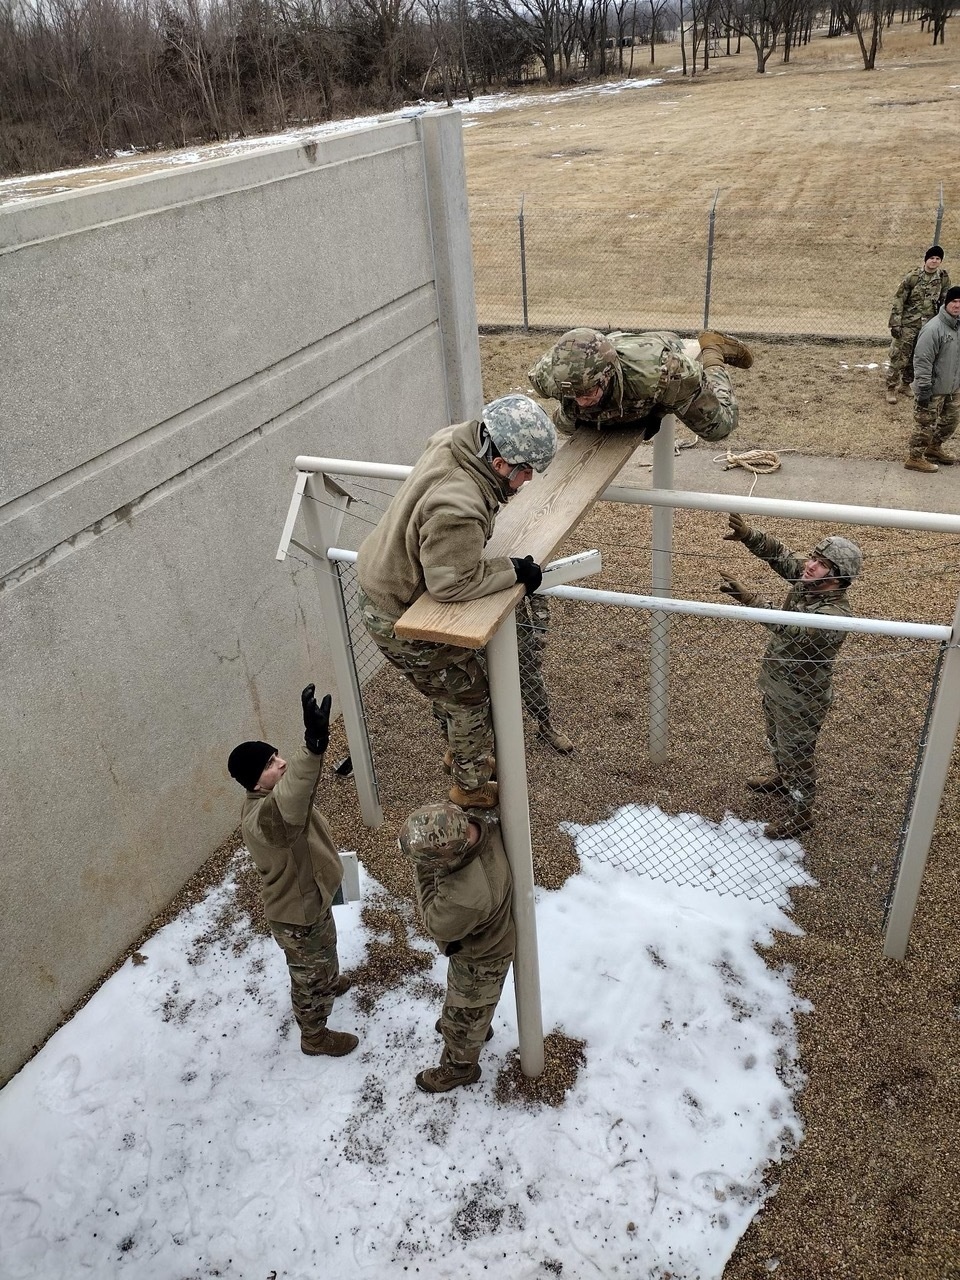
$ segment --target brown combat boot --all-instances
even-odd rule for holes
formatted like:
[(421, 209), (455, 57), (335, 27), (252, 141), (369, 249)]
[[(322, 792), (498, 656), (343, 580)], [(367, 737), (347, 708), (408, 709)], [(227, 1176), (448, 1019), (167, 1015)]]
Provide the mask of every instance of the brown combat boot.
[(338, 978), (333, 991), (334, 996), (339, 997), (347, 993), (352, 988), (352, 980), (341, 974)]
[(448, 795), (452, 803), (464, 809), (477, 808), (483, 809), (494, 808), (498, 803), (498, 785), (494, 782), (487, 782), (472, 790), (464, 790), (457, 783), (449, 790)]
[(957, 457), (946, 452), (941, 444), (937, 442), (925, 448), (924, 453), (925, 460), (945, 466), (950, 466), (955, 465), (958, 461)]
[(339, 1057), (347, 1055), (355, 1049), (359, 1043), (358, 1037), (350, 1033), (337, 1032), (325, 1027), (321, 1032), (313, 1036), (301, 1035), (301, 1051), (305, 1054), (311, 1056), (326, 1056)]
[(771, 793), (782, 792), (786, 790), (782, 777), (779, 772), (775, 771), (765, 775), (754, 775), (745, 779), (745, 785), (748, 789), (760, 793)]
[(794, 809), (785, 817), (769, 823), (764, 828), (764, 835), (769, 839), (790, 839), (810, 829), (813, 824), (812, 810), (808, 808)]
[[(493, 1038), (494, 1032), (491, 1024), (487, 1031), (484, 1038), (485, 1042), (489, 1041)], [(438, 1019), (435, 1024), (435, 1029), (437, 1033), (442, 1034), (442, 1019)]]
[(714, 367), (721, 363), (748, 370), (753, 365), (753, 356), (748, 347), (733, 336), (716, 331), (705, 331), (698, 334), (698, 341), (701, 348), (700, 362), (704, 368)]
[(924, 473), (933, 473), (939, 470), (938, 465), (922, 456), (910, 456), (904, 464), (905, 469), (918, 471)]
[(548, 721), (539, 723), (537, 734), (538, 738), (545, 742), (557, 752), (566, 755), (573, 753), (574, 745), (572, 741), (565, 733), (553, 727), (551, 723)]
[(898, 401), (897, 388), (896, 386), (887, 385), (885, 394), (886, 402), (891, 405), (895, 405)]
[(421, 1091), (434, 1094), (449, 1091), (455, 1088), (474, 1084), (481, 1078), (482, 1070), (478, 1064), (460, 1064), (448, 1061), (443, 1063), (438, 1067), (426, 1069), (415, 1076), (416, 1085)]

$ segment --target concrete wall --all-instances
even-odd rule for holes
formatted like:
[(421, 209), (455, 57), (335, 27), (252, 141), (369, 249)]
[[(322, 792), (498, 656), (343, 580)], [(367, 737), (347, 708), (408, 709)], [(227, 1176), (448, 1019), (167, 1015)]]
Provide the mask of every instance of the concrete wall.
[(300, 739), (299, 690), (309, 678), (332, 685), (312, 570), (273, 560), (292, 488), (294, 456), (305, 453), (410, 462), (437, 427), (478, 412), (481, 396), (459, 114), (443, 112), (237, 159), (221, 160), (0, 208), (0, 634), (3, 646), (0, 753), (5, 781), (0, 806), (3, 891), (0, 895), (0, 1077), (7, 1078), (237, 824), (241, 794), (225, 773), (225, 753), (244, 736), (291, 744)]

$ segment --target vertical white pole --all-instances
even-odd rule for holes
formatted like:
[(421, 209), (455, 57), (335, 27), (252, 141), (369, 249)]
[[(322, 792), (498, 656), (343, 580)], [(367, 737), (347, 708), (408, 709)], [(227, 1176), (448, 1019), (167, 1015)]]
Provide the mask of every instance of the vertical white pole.
[(513, 876), (513, 912), (517, 938), (514, 971), (521, 1069), (527, 1077), (539, 1077), (544, 1069), (544, 1046), (534, 894), (533, 865), (515, 611), (511, 610), (486, 648), (495, 735), (502, 838)]
[(886, 957), (901, 960), (905, 958), (911, 928), (936, 819), (960, 722), (960, 598), (953, 619), (953, 634), (943, 659), (940, 676), (900, 865), (887, 922), (883, 952)]
[[(669, 648), (670, 616), (666, 614), (652, 614), (650, 624), (651, 640), (649, 730), (649, 756), (652, 763), (665, 763), (669, 755)], [(673, 507), (653, 507), (652, 520), (652, 571), (651, 594), (655, 596), (669, 596), (672, 592), (672, 551)], [(652, 476), (651, 484), (654, 489), (674, 489), (674, 447), (676, 420), (672, 414), (664, 417), (654, 441)]]
[[(349, 744), (354, 778), (363, 821), (368, 827), (379, 828), (384, 822), (375, 776), (371, 751), (366, 729), (359, 683), (353, 659), (349, 625), (339, 582), (335, 580), (336, 570), (325, 554), (328, 547), (335, 544), (347, 500), (344, 494), (324, 489), (321, 475), (309, 479), (301, 509), (302, 518), (316, 559), (317, 585), (345, 728)], [(315, 487), (320, 488), (323, 495), (321, 502), (309, 500), (320, 495), (309, 491)]]

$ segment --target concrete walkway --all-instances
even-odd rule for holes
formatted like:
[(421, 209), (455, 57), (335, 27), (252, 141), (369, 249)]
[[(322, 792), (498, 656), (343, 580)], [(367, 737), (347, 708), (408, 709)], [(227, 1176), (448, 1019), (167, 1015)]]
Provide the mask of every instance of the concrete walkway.
[[(747, 495), (751, 490), (754, 497), (826, 502), (960, 514), (960, 467), (943, 467), (935, 474), (922, 474), (904, 469), (904, 463), (783, 453), (780, 470), (757, 477), (742, 468), (724, 470), (722, 462), (713, 462), (718, 455), (726, 456), (725, 443), (713, 445), (698, 441), (694, 448), (684, 448), (675, 459), (675, 489)], [(640, 488), (651, 488), (652, 444), (640, 446), (618, 478), (618, 484)], [(684, 441), (690, 434), (679, 426), (677, 439)], [(731, 453), (742, 451), (733, 443)]]

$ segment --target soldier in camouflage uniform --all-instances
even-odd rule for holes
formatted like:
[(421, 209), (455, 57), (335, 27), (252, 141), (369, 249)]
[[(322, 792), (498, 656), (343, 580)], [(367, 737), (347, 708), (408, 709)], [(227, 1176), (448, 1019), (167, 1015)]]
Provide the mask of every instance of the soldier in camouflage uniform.
[(960, 421), (960, 287), (951, 287), (946, 293), (944, 303), (937, 314), (923, 326), (916, 344), (914, 355), (915, 382), (914, 431), (909, 440), (909, 450), (905, 468), (923, 472), (936, 472), (940, 465), (953, 466), (959, 459), (944, 449), (944, 443), (954, 434)]
[(663, 416), (672, 413), (699, 437), (713, 443), (727, 437), (737, 426), (738, 407), (727, 365), (748, 369), (754, 361), (749, 349), (733, 337), (710, 330), (699, 333), (700, 360), (690, 359), (679, 336), (671, 332), (624, 333), (616, 331), (606, 335), (586, 327), (569, 330), (527, 374), (540, 395), (561, 401), (552, 418), (559, 432), (569, 434), (583, 425), (602, 429), (642, 429), (646, 440), (656, 434)]
[[(772, 634), (763, 659), (759, 681), (769, 749), (774, 757), (774, 772), (746, 779), (753, 791), (778, 794), (786, 798), (790, 809), (784, 818), (767, 824), (763, 834), (772, 839), (792, 838), (811, 828), (816, 784), (815, 753), (816, 740), (833, 700), (832, 681), (833, 665), (847, 632), (770, 624)], [(850, 617), (852, 612), (845, 592), (862, 568), (862, 553), (855, 543), (838, 535), (822, 539), (807, 558), (790, 552), (778, 540), (748, 526), (741, 516), (732, 513), (727, 540), (737, 540), (791, 584), (782, 610)], [(744, 605), (761, 608), (777, 607), (725, 573), (720, 590)]]
[(941, 266), (945, 251), (938, 245), (934, 245), (925, 252), (923, 265), (905, 275), (896, 293), (888, 322), (892, 338), (886, 382), (886, 398), (888, 403), (896, 404), (898, 391), (905, 395), (911, 394), (910, 385), (914, 379), (913, 356), (919, 333), (924, 324), (936, 315), (950, 286), (949, 276)]
[(432, 703), (434, 714), (446, 727), (453, 781), (450, 797), (456, 804), (489, 809), (497, 804), (497, 788), (493, 780), (493, 729), (487, 677), (475, 650), (399, 637), (394, 630), (398, 619), (425, 591), (439, 601), (467, 601), (505, 590), (520, 581), (531, 595), (539, 586), (543, 575), (531, 556), (484, 558), (484, 547), (491, 536), (498, 511), (536, 471), (543, 472), (556, 454), (556, 432), (544, 411), (526, 396), (510, 395), (486, 404), (480, 419), (447, 427), (434, 435), (373, 532), (361, 544), (357, 563), (363, 624), (382, 652)]
[(491, 1023), (515, 950), (516, 940), (512, 914), (512, 877), (495, 820), (470, 815), (452, 804), (430, 804), (411, 813), (401, 830), (399, 844), (414, 865), (416, 895), (425, 927), (448, 960), (446, 998), (437, 1028), (445, 1041), (439, 1067), (424, 1070), (416, 1076), (416, 1085), (425, 1092), (437, 1093), (477, 1082), (481, 1075), (479, 1059), (484, 1042), (492, 1037)]
[(301, 1033), (301, 1051), (307, 1055), (344, 1056), (360, 1043), (354, 1034), (331, 1030), (326, 1026), (336, 998), (349, 990), (350, 981), (339, 973), (336, 929), (330, 905), (342, 880), (342, 866), (326, 821), (312, 804), (329, 738), (330, 695), (325, 696), (318, 707), (312, 683), (301, 694), (305, 731), (304, 744), (287, 764), (272, 745), (258, 740), (241, 743), (230, 753), (228, 773), (247, 790), (241, 817), (241, 835), (260, 876), (261, 896), (264, 913), (273, 937), (285, 955), (290, 976), (293, 1011)]

